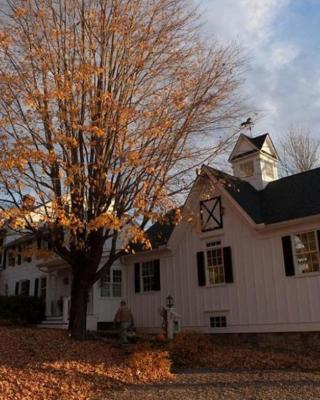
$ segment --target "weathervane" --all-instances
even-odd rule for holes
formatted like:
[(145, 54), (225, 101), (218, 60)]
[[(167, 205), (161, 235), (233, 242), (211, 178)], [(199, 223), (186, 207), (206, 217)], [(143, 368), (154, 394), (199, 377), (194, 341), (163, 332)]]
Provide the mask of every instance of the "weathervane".
[(254, 124), (251, 117), (247, 118), (247, 120), (240, 124), (240, 129), (248, 129), (250, 133), (250, 136), (252, 136), (252, 128)]

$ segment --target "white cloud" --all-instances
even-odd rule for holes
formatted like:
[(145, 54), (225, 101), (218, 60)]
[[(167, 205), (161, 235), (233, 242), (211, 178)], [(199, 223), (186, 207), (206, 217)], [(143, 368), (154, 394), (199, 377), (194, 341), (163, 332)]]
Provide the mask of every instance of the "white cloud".
[(270, 64), (275, 68), (279, 68), (284, 67), (288, 65), (292, 62), (299, 56), (300, 52), (300, 51), (299, 47), (293, 44), (287, 43), (276, 43), (271, 46), (270, 52), (271, 50), (271, 62)]
[[(267, 130), (274, 136), (281, 135), (287, 128), (293, 120), (309, 125), (315, 131), (320, 122), (319, 101), (320, 96), (319, 69), (320, 58), (317, 54), (316, 49), (307, 46), (306, 39), (302, 32), (308, 28), (308, 20), (304, 17), (296, 14), (292, 5), (294, 0), (199, 0), (202, 8), (204, 18), (207, 22), (204, 30), (205, 36), (214, 36), (226, 43), (236, 39), (244, 49), (248, 57), (248, 69), (244, 91), (250, 107), (261, 112), (261, 117), (257, 122), (254, 133), (259, 134)], [(290, 13), (299, 19), (299, 32), (288, 17)]]
[(272, 22), (279, 12), (288, 4), (289, 0), (202, 0), (201, 4), (205, 19), (208, 20), (207, 29), (225, 41), (238, 39), (246, 46), (253, 47), (257, 46), (268, 39), (272, 34)]

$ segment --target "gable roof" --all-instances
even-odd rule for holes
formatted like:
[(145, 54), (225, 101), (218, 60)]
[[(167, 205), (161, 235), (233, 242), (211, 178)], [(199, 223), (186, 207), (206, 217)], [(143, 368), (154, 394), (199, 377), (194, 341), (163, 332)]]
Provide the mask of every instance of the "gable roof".
[[(242, 158), (251, 154), (255, 154), (261, 151), (266, 154), (275, 158), (278, 158), (277, 152), (270, 136), (268, 133), (266, 133), (255, 137), (251, 137), (241, 133), (230, 155), (229, 160), (231, 162), (237, 159)], [(247, 141), (252, 147), (243, 152), (238, 153), (237, 150), (243, 141), (243, 140)], [(271, 147), (271, 153), (263, 149), (264, 143), (268, 140)]]
[[(158, 221), (149, 227), (145, 233), (146, 237), (150, 242), (152, 247), (152, 250), (157, 249), (162, 246), (166, 245), (170, 238), (176, 224), (175, 220), (176, 210), (172, 208), (166, 215), (163, 222)], [(147, 251), (141, 243), (131, 243), (130, 247), (135, 253)]]
[[(237, 177), (233, 176), (209, 166), (205, 166), (215, 178), (222, 182), (224, 188), (257, 225), (263, 223), (267, 225), (320, 214), (320, 168), (318, 168), (286, 177), (280, 179), (269, 183), (264, 190), (258, 191), (249, 183)], [(167, 221), (162, 223), (157, 222), (150, 227), (146, 233), (154, 249), (167, 244), (175, 227), (174, 216), (174, 209), (168, 213)], [(134, 245), (135, 251), (143, 251), (142, 246)]]
[(146, 234), (148, 238), (151, 243), (153, 249), (158, 248), (163, 245), (165, 245), (168, 241), (172, 233), (175, 226), (175, 224), (173, 218), (163, 223), (157, 222), (152, 225), (146, 232)]
[(225, 183), (224, 187), (232, 197), (257, 224), (261, 223), (270, 224), (320, 214), (320, 168), (315, 169), (286, 177), (269, 183), (264, 190), (258, 191), (248, 183), (240, 179), (207, 166), (211, 173), (218, 179), (223, 179)]
[(261, 150), (263, 146), (265, 141), (269, 134), (267, 133), (266, 133), (259, 136), (253, 138), (246, 135), (244, 135), (257, 149)]

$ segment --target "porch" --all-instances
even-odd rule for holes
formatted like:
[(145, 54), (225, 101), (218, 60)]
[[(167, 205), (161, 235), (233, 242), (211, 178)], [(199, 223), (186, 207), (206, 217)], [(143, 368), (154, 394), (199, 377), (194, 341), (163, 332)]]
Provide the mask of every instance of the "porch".
[[(47, 274), (47, 281), (45, 301), (46, 304), (45, 319), (41, 324), (42, 327), (65, 329), (68, 329), (71, 300), (71, 291), (72, 273), (71, 269), (63, 260), (56, 259), (39, 266), (39, 269)], [(93, 314), (93, 300), (92, 291), (90, 291), (87, 311), (88, 315)]]

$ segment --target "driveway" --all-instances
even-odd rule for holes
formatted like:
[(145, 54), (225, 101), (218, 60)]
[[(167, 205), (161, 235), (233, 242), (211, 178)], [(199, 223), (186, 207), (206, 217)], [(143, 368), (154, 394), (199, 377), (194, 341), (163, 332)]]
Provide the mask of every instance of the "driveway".
[(230, 400), (278, 400), (289, 399), (296, 400), (300, 399), (307, 400), (320, 400), (320, 370), (303, 372), (291, 371), (258, 371), (244, 371), (186, 371), (175, 373), (175, 381), (161, 384), (131, 385), (107, 395), (106, 399), (123, 400), (147, 399), (158, 400), (209, 400), (223, 399)]

